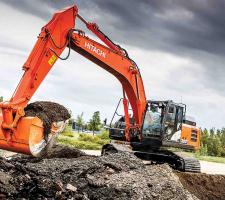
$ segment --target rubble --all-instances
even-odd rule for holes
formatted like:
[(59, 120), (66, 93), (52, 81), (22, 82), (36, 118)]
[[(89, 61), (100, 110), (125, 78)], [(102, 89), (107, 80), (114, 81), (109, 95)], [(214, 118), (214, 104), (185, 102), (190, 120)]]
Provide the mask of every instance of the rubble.
[[(113, 199), (117, 200), (138, 199), (169, 199), (194, 200), (203, 198), (199, 196), (188, 187), (182, 185), (178, 177), (187, 173), (175, 173), (167, 164), (159, 165), (146, 165), (140, 160), (134, 156), (128, 153), (120, 153), (100, 157), (88, 156), (76, 149), (60, 146), (56, 146), (54, 155), (53, 152), (45, 158), (33, 158), (26, 156), (15, 156), (10, 160), (0, 159), (0, 199), (55, 199), (95, 199), (108, 200)], [(189, 176), (184, 175), (183, 179), (189, 181)], [(225, 196), (216, 196), (223, 200)], [(200, 176), (197, 174), (190, 174), (193, 176)], [(193, 187), (197, 188), (200, 187), (196, 185)], [(222, 191), (220, 195), (225, 195)], [(211, 187), (211, 193), (213, 188)]]

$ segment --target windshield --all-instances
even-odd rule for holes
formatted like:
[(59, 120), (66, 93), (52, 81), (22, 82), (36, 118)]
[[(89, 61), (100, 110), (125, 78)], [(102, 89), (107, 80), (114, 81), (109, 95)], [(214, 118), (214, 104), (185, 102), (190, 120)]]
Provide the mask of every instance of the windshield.
[(147, 110), (146, 114), (145, 115), (143, 126), (142, 132), (143, 130), (143, 136), (149, 137), (147, 136), (153, 136), (157, 135), (160, 136), (161, 130), (161, 113), (159, 111), (155, 110)]

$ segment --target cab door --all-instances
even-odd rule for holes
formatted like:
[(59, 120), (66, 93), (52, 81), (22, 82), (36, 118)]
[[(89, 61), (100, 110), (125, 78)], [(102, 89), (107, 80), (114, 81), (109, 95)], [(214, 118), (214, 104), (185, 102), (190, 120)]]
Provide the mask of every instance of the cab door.
[(167, 105), (167, 107), (163, 122), (163, 127), (164, 139), (170, 140), (174, 134), (175, 133), (180, 130), (181, 130), (182, 126), (182, 124), (184, 113), (184, 107), (173, 103), (171, 103)]

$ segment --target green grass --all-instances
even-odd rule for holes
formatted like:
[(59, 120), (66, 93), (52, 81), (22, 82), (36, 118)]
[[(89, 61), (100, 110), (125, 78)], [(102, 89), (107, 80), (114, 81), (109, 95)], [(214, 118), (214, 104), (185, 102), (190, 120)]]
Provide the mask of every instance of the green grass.
[(208, 161), (209, 162), (224, 163), (225, 165), (225, 158), (223, 157), (219, 157), (209, 156), (205, 156), (199, 155), (195, 153), (195, 157), (200, 160)]
[(221, 163), (225, 163), (225, 157), (221, 157), (209, 156), (204, 156), (199, 154), (201, 153), (197, 152), (190, 152), (179, 150), (181, 149), (170, 148), (171, 151), (178, 152), (182, 154), (190, 157), (194, 157), (198, 159), (199, 160), (201, 160), (211, 162)]
[(59, 136), (58, 141), (58, 143), (66, 146), (74, 147), (80, 149), (98, 150), (102, 149), (101, 148), (101, 145), (94, 143), (86, 141), (82, 141), (75, 139), (71, 139), (70, 137), (64, 136)]
[(74, 147), (80, 149), (99, 150), (102, 148), (102, 145), (107, 144), (109, 141), (108, 133), (107, 131), (103, 131), (103, 132), (94, 136), (89, 134), (83, 133), (75, 133), (71, 131), (73, 130), (69, 128), (71, 127), (66, 127), (66, 128), (62, 134), (58, 137), (58, 143), (63, 145), (68, 146)]

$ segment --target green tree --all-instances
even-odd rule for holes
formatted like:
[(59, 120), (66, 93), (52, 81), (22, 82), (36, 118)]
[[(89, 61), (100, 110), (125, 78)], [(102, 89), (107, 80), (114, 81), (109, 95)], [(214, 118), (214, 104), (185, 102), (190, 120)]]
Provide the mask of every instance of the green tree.
[(91, 119), (90, 120), (89, 124), (90, 130), (94, 131), (93, 132), (93, 136), (95, 132), (95, 131), (99, 131), (100, 129), (99, 128), (101, 124), (100, 116), (100, 112), (98, 111), (94, 112), (94, 113)]
[(68, 125), (72, 127), (72, 125), (74, 121), (73, 117), (72, 119), (71, 117), (68, 121)]
[(211, 128), (209, 132), (210, 132), (210, 137), (213, 137), (215, 134), (215, 128)]
[(225, 150), (225, 128), (222, 128), (221, 130), (221, 134), (220, 138), (221, 140), (222, 146)]
[(202, 155), (217, 156), (221, 156), (225, 157), (225, 128), (219, 129), (212, 128), (208, 130), (206, 129), (204, 129), (201, 133), (201, 145), (200, 154)]
[(89, 130), (89, 127), (87, 123), (85, 123), (84, 126), (84, 130)]
[(217, 134), (214, 138), (213, 143), (213, 154), (216, 156), (221, 156), (222, 150), (223, 150), (222, 145), (220, 139), (220, 138)]
[(0, 96), (0, 102), (3, 102), (3, 96)]
[(77, 115), (76, 122), (78, 128), (78, 132), (80, 132), (80, 130), (83, 130), (84, 122), (83, 116), (83, 112), (79, 115)]
[(207, 143), (209, 136), (208, 130), (206, 128), (202, 131), (201, 136), (201, 142), (202, 146), (207, 146)]
[(207, 155), (208, 154), (208, 150), (207, 143), (209, 136), (208, 130), (206, 128), (202, 131), (201, 132), (201, 145), (199, 153), (202, 155)]

